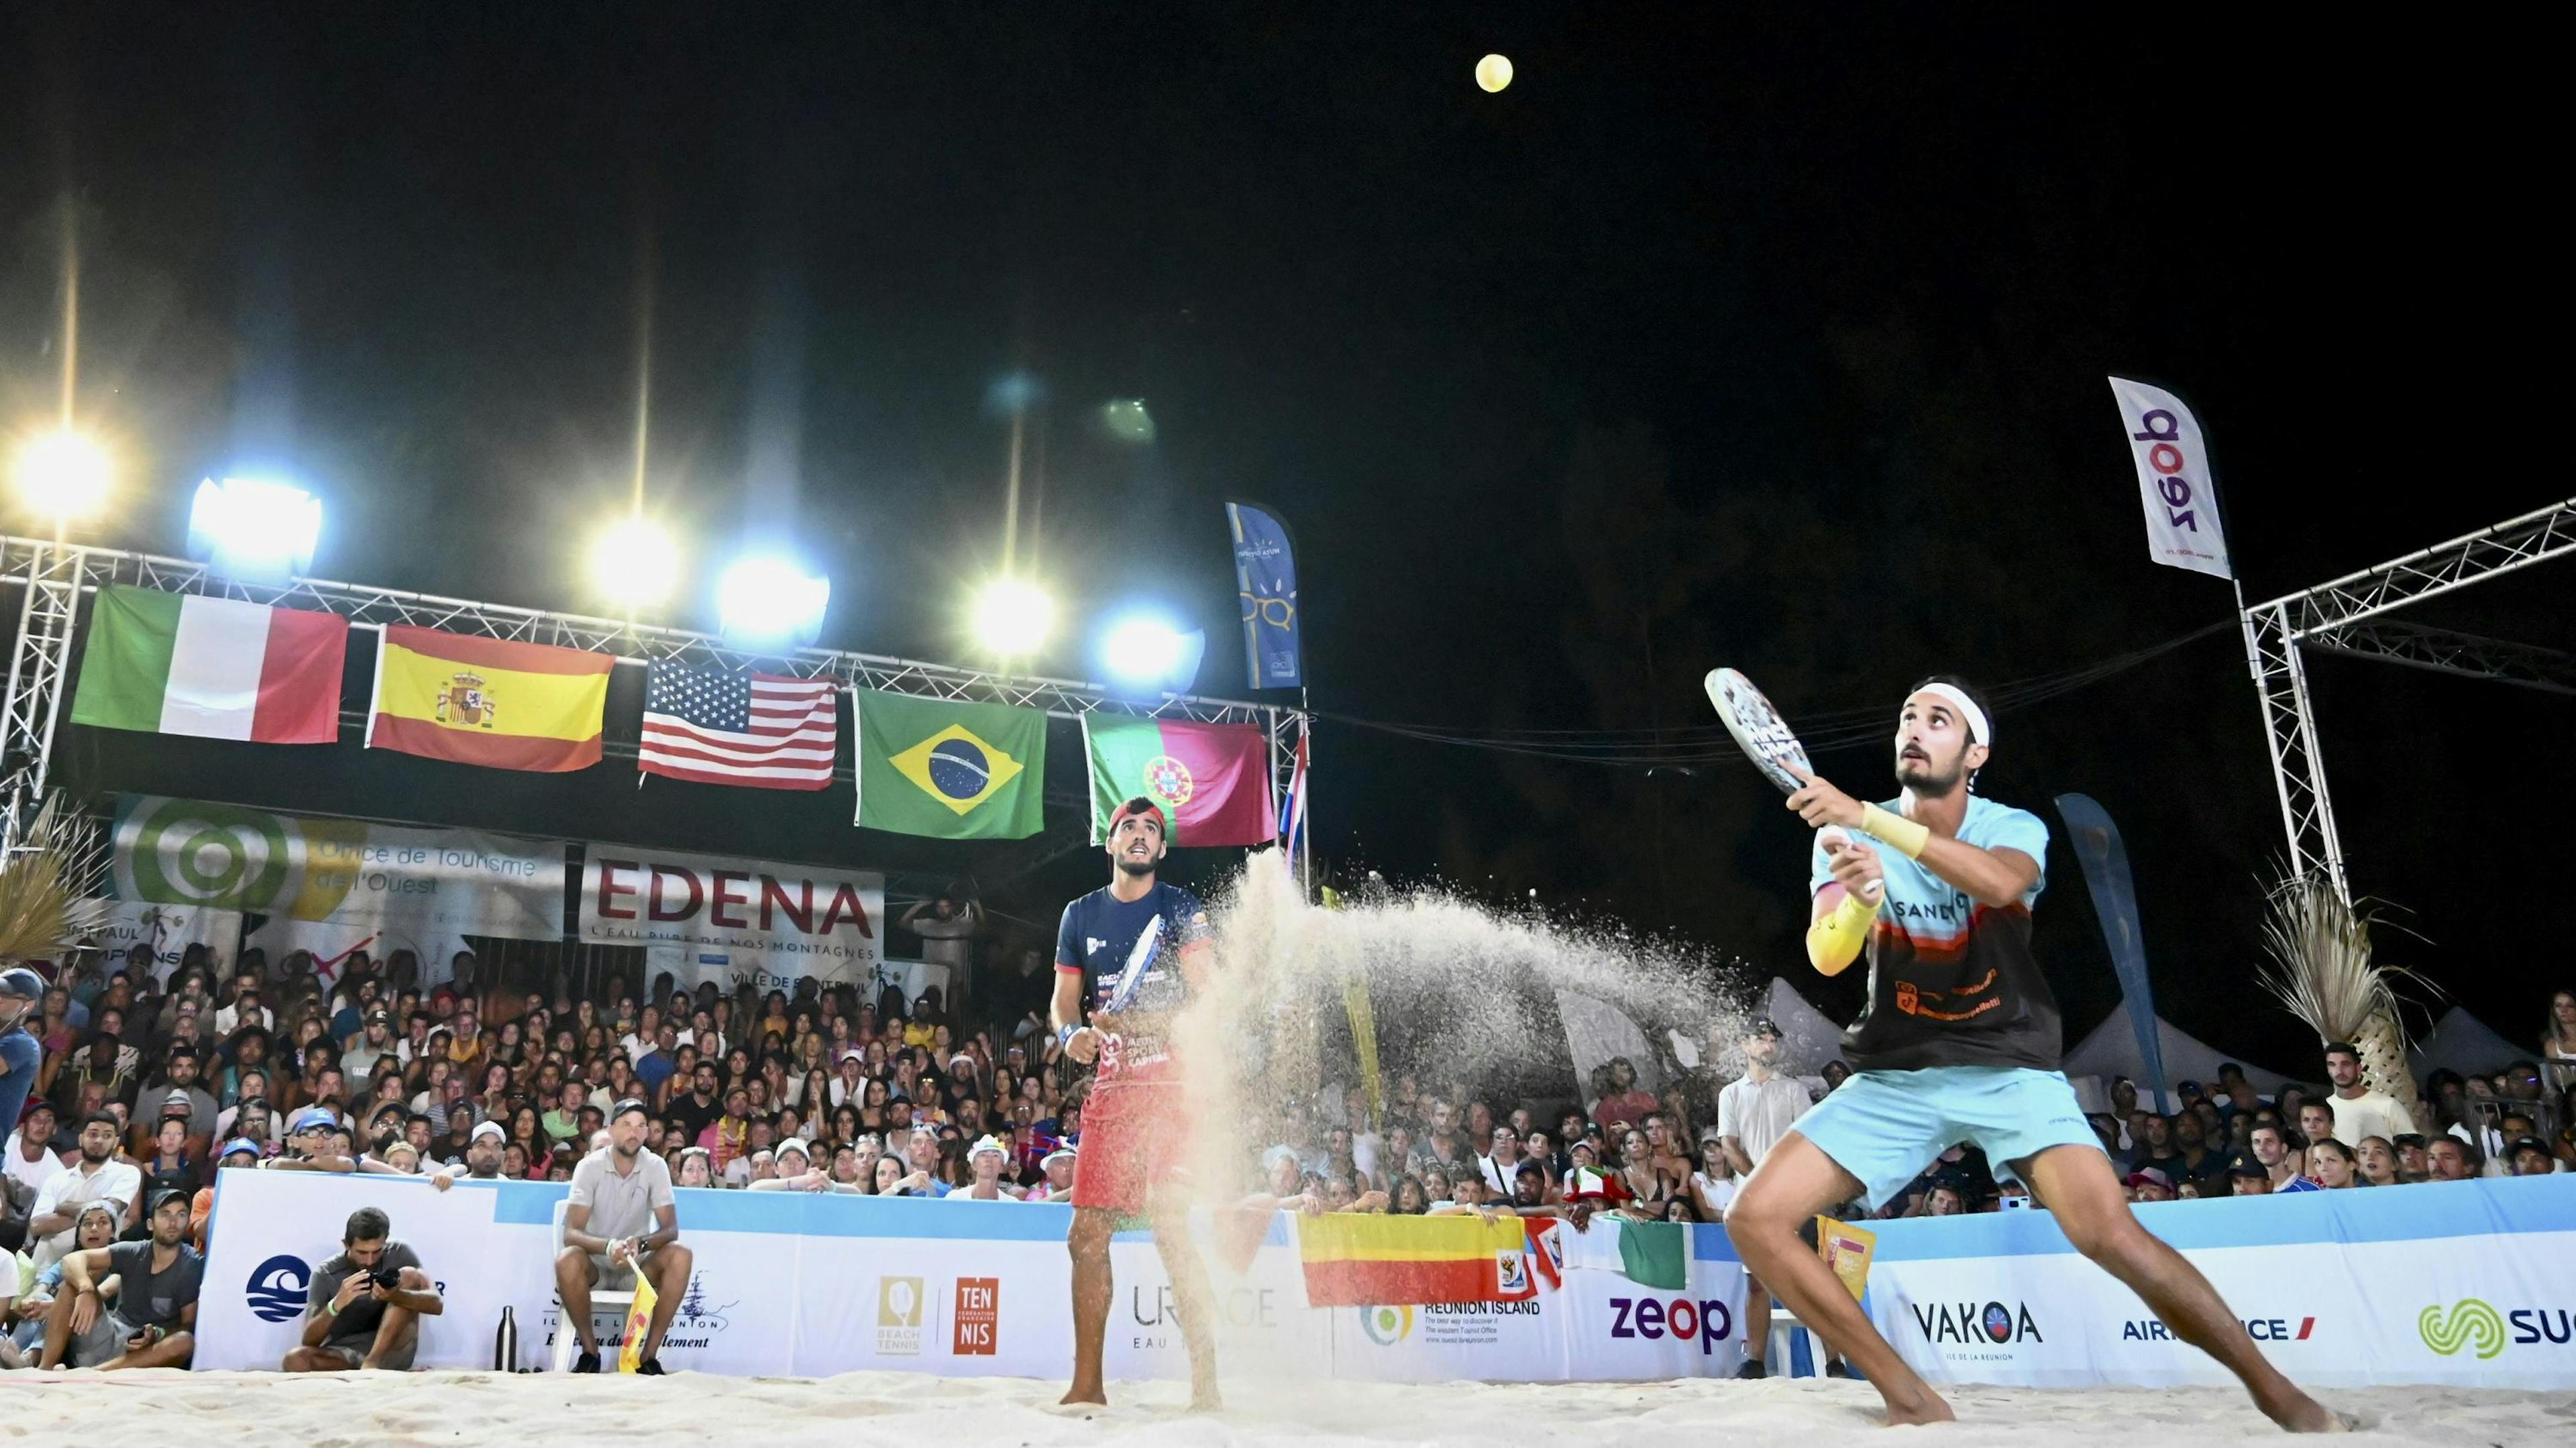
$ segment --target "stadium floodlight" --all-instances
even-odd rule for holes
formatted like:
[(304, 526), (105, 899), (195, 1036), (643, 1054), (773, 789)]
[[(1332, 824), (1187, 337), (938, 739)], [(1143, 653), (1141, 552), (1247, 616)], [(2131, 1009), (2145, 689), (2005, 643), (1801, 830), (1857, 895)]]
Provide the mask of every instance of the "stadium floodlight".
[(1130, 691), (1185, 693), (1194, 682), (1205, 647), (1204, 632), (1182, 630), (1166, 618), (1150, 613), (1134, 613), (1114, 621), (1101, 636), (1100, 661), (1112, 684)]
[(604, 530), (593, 543), (590, 560), (594, 585), (601, 595), (630, 610), (657, 603), (666, 596), (680, 569), (679, 547), (665, 528), (639, 515), (629, 515)]
[(1056, 602), (1036, 584), (1025, 580), (998, 578), (986, 584), (974, 599), (971, 622), (974, 638), (981, 649), (1003, 659), (1025, 658), (1041, 648), (1053, 632), (1056, 620)]
[(1120, 442), (1135, 446), (1149, 445), (1156, 440), (1156, 425), (1142, 398), (1112, 399), (1100, 408), (1103, 424), (1111, 436)]
[(778, 555), (753, 555), (733, 564), (719, 580), (719, 608), (722, 634), (729, 643), (752, 649), (782, 649), (810, 644), (817, 638), (830, 593), (829, 579), (805, 572), (794, 560)]
[(212, 572), (236, 579), (282, 583), (310, 568), (321, 525), (321, 502), (309, 492), (288, 484), (264, 479), (234, 477), (201, 481), (192, 500), (188, 536), (190, 555), (207, 561)]
[(112, 479), (112, 463), (105, 449), (93, 439), (67, 428), (28, 437), (18, 451), (15, 467), (16, 484), (23, 499), (41, 514), (62, 523), (94, 514), (105, 499)]

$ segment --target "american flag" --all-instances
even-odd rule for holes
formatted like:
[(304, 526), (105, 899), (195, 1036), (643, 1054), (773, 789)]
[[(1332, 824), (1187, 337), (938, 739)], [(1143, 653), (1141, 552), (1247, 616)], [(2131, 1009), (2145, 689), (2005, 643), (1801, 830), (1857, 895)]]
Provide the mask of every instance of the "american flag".
[(650, 669), (639, 756), (641, 771), (685, 780), (773, 789), (822, 789), (831, 782), (836, 754), (835, 682), (698, 670), (658, 661)]

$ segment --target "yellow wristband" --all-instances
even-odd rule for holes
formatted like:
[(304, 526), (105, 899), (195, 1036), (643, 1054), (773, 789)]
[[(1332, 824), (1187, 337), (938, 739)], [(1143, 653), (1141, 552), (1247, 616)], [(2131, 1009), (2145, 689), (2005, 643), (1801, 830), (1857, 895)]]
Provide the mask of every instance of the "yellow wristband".
[(1811, 964), (1822, 974), (1837, 975), (1860, 956), (1876, 920), (1879, 905), (1862, 899), (1857, 893), (1848, 892), (1836, 910), (1811, 925), (1806, 941)]
[(1926, 826), (1886, 810), (1875, 804), (1865, 804), (1859, 829), (1896, 849), (1910, 859), (1919, 859), (1930, 841), (1931, 833)]

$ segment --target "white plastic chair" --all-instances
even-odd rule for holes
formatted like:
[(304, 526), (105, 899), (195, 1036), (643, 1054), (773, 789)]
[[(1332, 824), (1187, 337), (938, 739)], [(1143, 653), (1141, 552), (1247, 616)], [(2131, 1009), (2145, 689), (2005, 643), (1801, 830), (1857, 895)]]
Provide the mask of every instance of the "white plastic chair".
[[(576, 1355), (579, 1336), (577, 1325), (570, 1319), (568, 1309), (559, 1301), (559, 1318), (553, 1350), (552, 1371), (568, 1372)], [(621, 1321), (631, 1307), (636, 1294), (633, 1290), (605, 1290), (594, 1286), (590, 1294), (593, 1320), (603, 1307), (615, 1307)], [(552, 1236), (555, 1259), (559, 1259), (566, 1246), (565, 1227), (569, 1203), (568, 1198), (556, 1201), (552, 1214)]]

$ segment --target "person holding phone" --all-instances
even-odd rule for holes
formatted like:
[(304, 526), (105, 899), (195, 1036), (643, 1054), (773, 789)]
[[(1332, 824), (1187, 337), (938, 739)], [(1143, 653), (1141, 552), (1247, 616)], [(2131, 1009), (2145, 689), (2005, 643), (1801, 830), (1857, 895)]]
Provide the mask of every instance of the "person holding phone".
[(286, 1355), (280, 1367), (286, 1372), (328, 1372), (353, 1368), (404, 1371), (413, 1367), (418, 1341), (418, 1318), (443, 1313), (443, 1300), (412, 1246), (390, 1238), (390, 1218), (381, 1209), (366, 1207), (353, 1212), (344, 1226), (343, 1251), (315, 1268), (310, 1282), (307, 1314), (301, 1344)]

